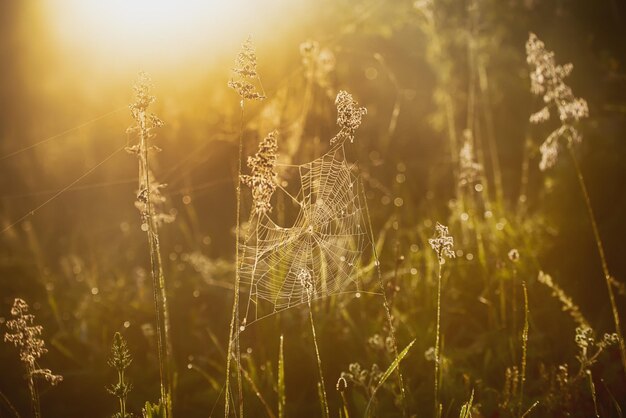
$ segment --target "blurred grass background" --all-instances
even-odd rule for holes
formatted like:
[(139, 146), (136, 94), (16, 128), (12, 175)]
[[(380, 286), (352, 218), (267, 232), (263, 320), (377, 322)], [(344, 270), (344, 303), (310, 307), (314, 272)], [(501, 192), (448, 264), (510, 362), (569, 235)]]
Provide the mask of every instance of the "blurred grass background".
[[(435, 98), (444, 76), (459, 111), (455, 121), (463, 129), (470, 71), (465, 43), (469, 31), (477, 42), (487, 72), (506, 208), (499, 213), (514, 230), (497, 235), (487, 260), (460, 258), (450, 264), (444, 298), (444, 354), (451, 358), (450, 377), (444, 379), (444, 405), (455, 412), (468, 397), (467, 387), (477, 387), (485, 416), (496, 416), (505, 370), (512, 360), (506, 328), (490, 328), (485, 311), (485, 273), (511, 275), (502, 265), (510, 248), (519, 248), (523, 266), (517, 274), (530, 282), (531, 338), (529, 345), (528, 399), (539, 399), (547, 390), (540, 385), (539, 364), (574, 363), (573, 323), (535, 279), (539, 269), (549, 272), (581, 308), (599, 334), (612, 331), (610, 311), (589, 223), (571, 165), (565, 160), (549, 173), (538, 172), (538, 156), (531, 157), (525, 215), (517, 217), (525, 140), (540, 144), (546, 133), (528, 125), (528, 115), (534, 111), (523, 47), (529, 31), (536, 32), (557, 55), (557, 61), (575, 63), (569, 82), (576, 94), (588, 100), (591, 114), (583, 129), (585, 138), (579, 152), (612, 273), (622, 283), (626, 274), (625, 214), (626, 42), (626, 5), (614, 0), (523, 0), (437, 1), (444, 59), (433, 64), (416, 1), (264, 1), (257, 4), (216, 5), (184, 31), (165, 18), (163, 27), (145, 26), (153, 20), (125, 18), (133, 24), (118, 27), (120, 14), (99, 25), (74, 2), (30, 1), (0, 3), (0, 225), (7, 227), (113, 153), (112, 157), (70, 189), (0, 235), (0, 319), (6, 319), (14, 296), (28, 300), (44, 329), (50, 352), (41, 362), (66, 378), (60, 386), (41, 393), (44, 417), (106, 417), (114, 412), (114, 401), (103, 388), (114, 378), (106, 363), (114, 331), (123, 331), (136, 358), (129, 372), (134, 387), (129, 403), (133, 412), (158, 393), (147, 252), (134, 203), (137, 163), (120, 148), (126, 145), (132, 82), (140, 69), (152, 74), (157, 100), (154, 110), (166, 123), (155, 141), (164, 151), (155, 158), (155, 170), (178, 220), (162, 229), (178, 376), (176, 402), (178, 417), (206, 416), (220, 396), (232, 294), (234, 239), (234, 180), (239, 109), (237, 96), (225, 86), (239, 46), (250, 32), (255, 38), (261, 79), (271, 102), (251, 107), (246, 118), (245, 154), (253, 154), (270, 103), (278, 103), (282, 129), (304, 103), (305, 73), (298, 46), (310, 38), (333, 53), (335, 63), (328, 90), (348, 89), (368, 112), (351, 152), (364, 175), (375, 231), (386, 232), (381, 261), (400, 289), (394, 301), (401, 347), (417, 337), (417, 344), (403, 366), (411, 395), (411, 411), (430, 411), (432, 366), (422, 355), (433, 343), (434, 299), (426, 243), (436, 220), (447, 221), (455, 194), (452, 160), (441, 122), (443, 113)], [(303, 309), (296, 308), (262, 322), (242, 336), (242, 349), (250, 348), (248, 368), (268, 398), (273, 399), (279, 334), (285, 334), (288, 416), (317, 416), (314, 358)], [(351, 362), (385, 364), (385, 355), (368, 350), (368, 337), (383, 332), (384, 316), (378, 299), (337, 298), (317, 305), (321, 346), (334, 411), (339, 401), (331, 386)], [(280, 144), (280, 151), (299, 163), (318, 155), (335, 130), (333, 97), (318, 85), (298, 142)], [(0, 390), (22, 411), (27, 411), (27, 397), (15, 351), (6, 344), (0, 345)], [(609, 351), (599, 373), (617, 399), (626, 399), (618, 351)], [(187, 260), (196, 251), (207, 257), (208, 267), (199, 272)], [(397, 414), (392, 397), (381, 397), (380, 417)], [(250, 416), (264, 415), (252, 392), (246, 398)], [(575, 401), (581, 417), (590, 411), (589, 398), (582, 395)], [(60, 133), (64, 134), (15, 155), (10, 154)], [(598, 389), (602, 405), (610, 405), (608, 390)], [(398, 109), (396, 129), (389, 135), (394, 107)], [(469, 5), (478, 8), (476, 21), (470, 20)], [(186, 366), (194, 363), (204, 374)]]

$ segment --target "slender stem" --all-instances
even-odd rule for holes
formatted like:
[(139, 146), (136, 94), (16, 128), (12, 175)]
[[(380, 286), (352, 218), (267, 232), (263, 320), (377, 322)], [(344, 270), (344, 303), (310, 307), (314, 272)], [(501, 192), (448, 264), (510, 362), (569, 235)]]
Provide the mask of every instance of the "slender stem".
[(524, 327), (522, 333), (522, 351), (521, 366), (520, 389), (520, 397), (518, 407), (518, 417), (521, 417), (522, 413), (524, 386), (526, 378), (527, 356), (528, 335), (529, 331), (529, 307), (527, 287), (524, 280), (522, 283), (523, 288), (524, 300)]
[[(398, 358), (399, 354), (397, 346), (397, 342), (391, 309), (388, 299), (386, 295), (386, 290), (383, 281), (381, 269), (376, 247), (376, 241), (374, 240), (373, 229), (367, 199), (363, 185), (361, 181), (358, 182), (361, 184), (361, 193), (363, 198), (369, 230), (369, 232), (373, 255), (377, 274), (378, 282), (383, 299), (383, 305), (385, 310), (386, 318), (388, 323), (390, 336), (392, 341), (392, 346), (395, 358)], [(396, 373), (400, 388), (403, 411), (403, 416), (406, 416), (406, 396), (402, 373), (400, 369), (400, 365), (397, 366)]]
[(619, 314), (611, 281), (611, 277), (606, 259), (603, 245), (592, 207), (591, 202), (583, 176), (577, 159), (571, 147), (572, 146), (568, 146), (569, 153), (571, 157), (585, 202), (600, 259), (603, 272), (606, 283), (614, 321), (615, 326), (615, 330), (618, 336), (622, 365), (626, 372), (626, 348), (622, 334)]
[(593, 379), (592, 374), (590, 370), (588, 370), (587, 375), (593, 402), (595, 415), (596, 418), (600, 418), (600, 415), (598, 409), (596, 393), (595, 386), (593, 382)]
[(328, 418), (330, 417), (327, 397), (324, 377), (323, 374), (321, 358), (318, 345), (312, 310), (311, 300), (311, 296), (309, 294), (308, 299), (309, 315), (314, 344), (318, 369), (320, 380), (319, 382), (322, 395), (323, 411), (323, 417)]
[(440, 329), (441, 307), (441, 283), (442, 263), (439, 259), (437, 294), (436, 328), (435, 355), (435, 363), (434, 386), (435, 395), (434, 399), (435, 411), (435, 417), (439, 417), (440, 406), (439, 399), (439, 387), (440, 383), (439, 379), (440, 359)]
[(264, 397), (256, 384), (252, 378), (246, 370), (242, 368), (243, 376), (247, 381), (250, 385), (257, 397), (264, 407), (266, 413), (269, 418), (276, 418), (276, 416), (271, 409), (268, 403)]
[(33, 374), (34, 374), (34, 367), (32, 364), (28, 366), (27, 375), (28, 373), (28, 384), (31, 400), (31, 406), (33, 418), (40, 418), (41, 416), (40, 403), (39, 396)]
[(239, 261), (240, 245), (240, 223), (241, 201), (241, 182), (243, 147), (244, 102), (244, 101), (242, 98), (241, 105), (241, 113), (240, 128), (238, 150), (238, 165), (236, 195), (236, 228), (235, 233), (236, 243), (235, 266), (235, 277), (234, 296), (230, 326), (227, 356), (225, 402), (225, 418), (229, 417), (230, 395), (230, 377), (231, 357), (233, 354), (233, 343), (237, 340), (235, 344), (237, 372), (238, 391), (239, 397), (239, 415), (243, 418), (243, 392), (241, 380), (241, 373), (239, 343), (239, 333), (237, 329), (237, 336), (235, 336), (235, 328), (239, 326), (239, 299), (240, 277)]
[(0, 399), (2, 399), (8, 408), (16, 418), (21, 418), (20, 414), (17, 411), (13, 405), (5, 395), (0, 390)]
[(153, 292), (157, 322), (157, 342), (159, 358), (160, 383), (161, 391), (161, 404), (165, 407), (166, 415), (171, 415), (171, 373), (170, 369), (171, 345), (169, 334), (169, 318), (165, 285), (157, 226), (155, 222), (155, 215), (151, 200), (151, 188), (149, 164), (149, 146), (147, 142), (149, 134), (146, 125), (146, 114), (144, 110), (139, 114), (140, 132), (140, 173), (143, 177), (145, 191), (146, 211), (144, 215), (149, 245), (150, 255), (151, 273), (153, 281)]

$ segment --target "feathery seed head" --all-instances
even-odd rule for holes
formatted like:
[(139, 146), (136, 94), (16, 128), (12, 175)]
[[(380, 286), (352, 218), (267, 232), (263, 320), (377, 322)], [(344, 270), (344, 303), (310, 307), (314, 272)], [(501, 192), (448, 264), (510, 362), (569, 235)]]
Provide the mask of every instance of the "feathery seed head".
[(531, 68), (530, 78), (531, 82), (531, 92), (536, 95), (542, 96), (545, 106), (530, 116), (530, 122), (536, 124), (548, 121), (551, 115), (550, 108), (553, 107), (557, 109), (561, 126), (550, 134), (540, 147), (542, 158), (539, 166), (542, 171), (552, 167), (556, 164), (559, 153), (559, 139), (563, 139), (569, 147), (581, 141), (581, 136), (572, 125), (582, 119), (588, 117), (589, 113), (587, 101), (574, 96), (572, 89), (564, 82), (565, 78), (570, 75), (573, 69), (573, 64), (557, 65), (554, 52), (547, 50), (544, 44), (535, 34), (531, 33), (526, 44), (527, 61)]
[(353, 143), (355, 130), (361, 125), (363, 116), (367, 114), (367, 109), (363, 107), (358, 107), (358, 103), (353, 98), (351, 94), (342, 90), (336, 96), (335, 104), (337, 107), (337, 123), (340, 128), (340, 132), (336, 136), (331, 139), (331, 144), (338, 142), (342, 142), (348, 139)]
[(257, 63), (257, 59), (254, 45), (251, 36), (242, 44), (242, 47), (235, 60), (235, 66), (232, 70), (234, 76), (228, 81), (228, 86), (236, 91), (241, 98), (241, 103), (243, 107), (244, 100), (263, 100), (265, 95), (257, 91), (251, 80), (258, 80)]
[(258, 150), (254, 157), (249, 157), (247, 163), (252, 173), (251, 175), (241, 175), (242, 181), (252, 189), (254, 211), (258, 214), (264, 214), (272, 211), (272, 207), (270, 201), (273, 194), (277, 187), (276, 183), (277, 175), (275, 167), (276, 166), (278, 145), (277, 141), (278, 135), (278, 131), (272, 131), (260, 142)]
[(429, 243), (432, 248), (436, 253), (440, 264), (442, 264), (445, 262), (445, 258), (455, 258), (455, 253), (453, 248), (454, 244), (453, 236), (449, 235), (448, 227), (444, 226), (437, 221), (435, 229), (436, 229), (435, 237), (429, 239)]
[(43, 327), (39, 325), (33, 325), (35, 317), (29, 313), (29, 305), (22, 299), (16, 298), (10, 313), (14, 318), (7, 321), (6, 325), (9, 331), (4, 334), (4, 341), (11, 343), (20, 350), (20, 359), (25, 366), (29, 375), (40, 377), (54, 385), (62, 381), (62, 376), (53, 374), (49, 369), (41, 369), (37, 368), (37, 360), (48, 351), (45, 346), (44, 342), (40, 337), (43, 331)]

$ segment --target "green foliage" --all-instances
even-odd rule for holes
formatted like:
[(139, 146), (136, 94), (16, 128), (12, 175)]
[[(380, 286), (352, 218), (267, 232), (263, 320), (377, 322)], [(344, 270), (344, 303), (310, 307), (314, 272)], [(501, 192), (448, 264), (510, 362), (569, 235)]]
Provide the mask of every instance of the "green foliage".
[(147, 402), (142, 410), (143, 418), (166, 418), (166, 406), (161, 403), (152, 404), (151, 402)]

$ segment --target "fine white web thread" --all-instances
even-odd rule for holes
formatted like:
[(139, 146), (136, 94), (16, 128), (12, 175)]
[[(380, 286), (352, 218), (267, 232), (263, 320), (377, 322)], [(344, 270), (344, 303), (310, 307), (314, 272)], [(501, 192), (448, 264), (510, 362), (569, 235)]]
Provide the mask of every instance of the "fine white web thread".
[(240, 272), (242, 283), (249, 286), (248, 302), (243, 324), (252, 319), (258, 318), (259, 305), (264, 304), (277, 312), (308, 301), (322, 298), (345, 291), (352, 285), (358, 292), (358, 279), (356, 273), (364, 248), (369, 242), (363, 207), (361, 203), (357, 178), (351, 165), (346, 161), (343, 143), (338, 143), (320, 158), (297, 167), (300, 183), (300, 191), (294, 196), (279, 187), (280, 192), (286, 193), (298, 206), (298, 214), (291, 227), (278, 226), (267, 214), (258, 215), (251, 226), (247, 242), (243, 245)]

